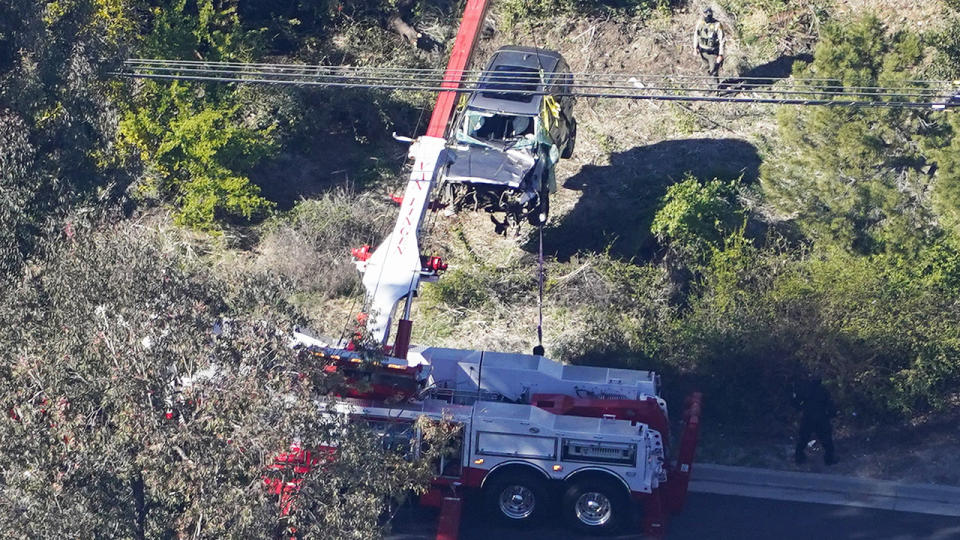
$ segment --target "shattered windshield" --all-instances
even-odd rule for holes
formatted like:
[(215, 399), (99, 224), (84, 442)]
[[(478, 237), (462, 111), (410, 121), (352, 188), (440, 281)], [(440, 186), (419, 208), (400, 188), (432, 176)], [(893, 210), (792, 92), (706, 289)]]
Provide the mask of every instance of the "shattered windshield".
[(476, 141), (503, 149), (521, 146), (530, 146), (533, 142), (535, 130), (536, 117), (510, 115), (476, 111), (468, 111), (464, 120), (461, 134), (467, 139)]

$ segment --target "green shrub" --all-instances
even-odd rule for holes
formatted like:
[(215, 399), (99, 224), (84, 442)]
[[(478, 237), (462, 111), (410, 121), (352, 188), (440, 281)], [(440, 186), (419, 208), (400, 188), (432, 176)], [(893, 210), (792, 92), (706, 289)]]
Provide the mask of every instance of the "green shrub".
[(273, 204), (259, 195), (259, 188), (243, 173), (274, 152), (275, 147), (270, 135), (273, 127), (255, 128), (244, 126), (238, 117), (239, 108), (234, 105), (192, 101), (194, 86), (175, 83), (168, 85), (148, 83), (142, 97), (144, 106), (128, 112), (120, 123), (120, 141), (137, 151), (151, 166), (154, 176), (144, 185), (158, 188), (161, 196), (175, 200), (178, 207), (177, 222), (203, 229), (212, 229), (225, 219), (254, 219), (272, 210)]
[(942, 226), (955, 234), (960, 234), (960, 153), (960, 121), (954, 113), (936, 114), (934, 128), (928, 136), (923, 139), (923, 146), (933, 162), (937, 165), (934, 179), (933, 194), (933, 205)]
[[(769, 157), (761, 167), (761, 183), (764, 194), (783, 216), (791, 216), (809, 238), (824, 245), (833, 245), (865, 254), (915, 249), (929, 241), (928, 235), (937, 232), (924, 225), (931, 221), (931, 206), (926, 185), (929, 181), (920, 171), (924, 162), (915, 139), (927, 129), (921, 113), (892, 109), (856, 109), (848, 107), (783, 107), (778, 113), (779, 137)], [(823, 78), (839, 86), (899, 86), (905, 80), (914, 77), (923, 57), (922, 43), (917, 35), (904, 31), (890, 36), (884, 26), (872, 15), (845, 24), (835, 23), (826, 26), (810, 65), (796, 64), (794, 71), (795, 76)]]
[[(960, 12), (945, 14), (945, 29), (926, 33), (924, 37), (925, 42), (934, 48), (936, 53), (927, 68), (926, 76), (932, 79), (940, 79), (955, 80), (960, 78)], [(952, 8), (960, 11), (960, 7)], [(960, 6), (960, 2), (956, 4)]]
[[(176, 202), (178, 222), (202, 229), (215, 229), (225, 220), (249, 220), (264, 216), (274, 205), (261, 196), (259, 188), (248, 179), (251, 168), (276, 151), (275, 121), (267, 119), (262, 125), (248, 125), (236, 90), (225, 85), (148, 81), (136, 86), (137, 91), (130, 94), (121, 91), (116, 94), (124, 108), (118, 131), (121, 147), (132, 151), (144, 163), (146, 172), (136, 193), (153, 195)], [(149, 57), (188, 59), (198, 57), (213, 60), (252, 60), (260, 48), (258, 31), (247, 30), (241, 25), (235, 1), (217, 2), (202, 0), (194, 4), (181, 0), (168, 0), (153, 7), (147, 30), (137, 46), (137, 53)]]
[(98, 211), (119, 199), (132, 176), (119, 160), (114, 144), (116, 109), (108, 89), (107, 74), (126, 57), (125, 45), (134, 27), (132, 6), (118, 0), (78, 0), (42, 3), (31, 0), (5, 0), (0, 6), (0, 280), (19, 270), (50, 231), (62, 227), (65, 216), (76, 206), (93, 206)]
[(465, 265), (450, 269), (438, 282), (424, 286), (423, 297), (426, 302), (437, 304), (446, 304), (450, 307), (475, 309), (484, 308), (495, 310), (500, 306), (518, 302), (528, 302), (536, 287), (535, 277), (529, 265), (513, 265), (497, 268), (481, 265)]
[(724, 238), (743, 223), (744, 215), (738, 204), (739, 181), (726, 182), (716, 179), (704, 183), (689, 174), (683, 180), (669, 187), (653, 220), (651, 231), (661, 243), (668, 245), (672, 250), (691, 261), (701, 261), (711, 250), (721, 246)]
[(570, 313), (570, 317), (578, 320), (578, 332), (563, 336), (552, 347), (558, 358), (575, 363), (601, 364), (616, 367), (640, 369), (657, 369), (671, 322), (676, 315), (676, 308), (669, 303), (673, 292), (666, 270), (657, 266), (616, 260), (607, 254), (591, 256), (580, 270), (571, 270), (568, 275), (576, 275), (576, 280), (548, 281), (546, 293), (549, 305), (559, 305)]
[(493, 282), (491, 274), (482, 272), (467, 268), (455, 268), (445, 274), (443, 279), (425, 288), (423, 292), (424, 299), (428, 302), (443, 303), (453, 307), (468, 308), (476, 309), (482, 307), (490, 301), (489, 290)]
[(808, 373), (819, 374), (832, 385), (841, 407), (878, 418), (893, 412), (917, 414), (950, 406), (960, 379), (960, 314), (955, 307), (960, 300), (960, 290), (956, 286), (956, 253), (935, 248), (910, 261), (884, 255), (862, 257), (839, 249), (799, 256), (777, 247), (760, 249), (734, 235), (704, 268), (701, 282), (691, 296), (689, 309), (676, 321), (664, 363), (675, 365), (691, 365), (725, 417), (760, 417), (768, 413), (787, 412), (790, 384)]

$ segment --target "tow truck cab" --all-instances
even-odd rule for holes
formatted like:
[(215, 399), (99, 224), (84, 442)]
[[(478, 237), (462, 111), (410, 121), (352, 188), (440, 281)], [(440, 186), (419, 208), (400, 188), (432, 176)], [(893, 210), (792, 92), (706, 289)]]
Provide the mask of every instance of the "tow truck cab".
[(575, 145), (576, 123), (573, 117), (572, 74), (568, 65), (560, 54), (550, 50), (527, 47), (507, 46), (495, 52), (455, 123), (452, 148), (455, 160), (446, 171), (445, 179), (450, 187), (450, 195), (457, 208), (468, 207), (506, 213), (517, 221), (525, 217), (535, 224), (546, 217), (548, 195), (556, 189), (552, 169), (560, 157), (571, 157)]

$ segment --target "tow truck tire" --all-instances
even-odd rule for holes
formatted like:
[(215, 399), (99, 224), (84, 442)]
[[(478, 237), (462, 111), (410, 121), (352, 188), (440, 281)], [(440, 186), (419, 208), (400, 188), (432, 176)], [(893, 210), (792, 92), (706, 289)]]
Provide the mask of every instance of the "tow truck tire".
[(590, 534), (608, 534), (614, 532), (629, 521), (629, 497), (624, 487), (613, 480), (607, 480), (600, 478), (587, 478), (572, 483), (565, 491), (562, 504), (562, 510), (569, 523), (580, 531)]
[(564, 148), (561, 154), (561, 158), (568, 159), (572, 157), (574, 151), (576, 140), (577, 129), (577, 125), (576, 120), (572, 120), (571, 123), (567, 143)]
[(501, 474), (493, 478), (484, 488), (484, 501), (487, 512), (499, 522), (514, 526), (530, 526), (540, 521), (547, 511), (548, 503), (544, 480), (538, 477), (535, 472), (512, 471)]

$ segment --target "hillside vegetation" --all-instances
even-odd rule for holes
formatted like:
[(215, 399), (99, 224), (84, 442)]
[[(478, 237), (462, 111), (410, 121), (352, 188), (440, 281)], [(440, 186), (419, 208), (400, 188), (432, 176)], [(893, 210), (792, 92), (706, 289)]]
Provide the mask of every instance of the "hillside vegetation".
[[(266, 463), (294, 439), (319, 440), (333, 429), (310, 404), (340, 382), (321, 377), (296, 378), (310, 362), (285, 348), (285, 333), (297, 323), (336, 337), (350, 331), (363, 295), (348, 256), (349, 248), (379, 241), (395, 217), (387, 196), (405, 182), (405, 149), (389, 136), (423, 132), (434, 96), (378, 91), (136, 81), (111, 75), (129, 57), (436, 67), (444, 65), (463, 2), (432, 0), (247, 3), (230, 0), (11, 0), (0, 6), (0, 404), (4, 406), (0, 526), (18, 537), (76, 535), (96, 528), (109, 537), (256, 536), (286, 525), (358, 539), (381, 535), (387, 497), (424, 486), (425, 465), (391, 458), (358, 433), (353, 460), (340, 460), (324, 481), (313, 476), (295, 516), (284, 521), (258, 478)], [(960, 121), (957, 112), (579, 100), (576, 106), (579, 130), (576, 154), (557, 168), (558, 186), (543, 235), (547, 277), (544, 307), (546, 354), (562, 361), (659, 370), (671, 404), (696, 387), (708, 396), (707, 450), (723, 445), (719, 431), (787, 434), (791, 385), (808, 374), (822, 375), (841, 407), (840, 432), (853, 438), (880, 425), (914, 426), (952, 417), (960, 408)], [(960, 79), (960, 6), (956, 1), (718, 0), (714, 5), (731, 38), (724, 75), (821, 77), (846, 86), (896, 85), (906, 79)], [(510, 238), (496, 236), (487, 216), (467, 213), (449, 218), (431, 214), (426, 251), (446, 256), (451, 270), (437, 283), (424, 286), (413, 315), (417, 343), (528, 352), (536, 343), (538, 238), (532, 229)], [(497, 0), (476, 63), (504, 43), (559, 49), (576, 72), (697, 73), (689, 36), (702, 3), (659, 0)], [(230, 376), (196, 380), (192, 396), (172, 390), (182, 379), (213, 368)], [(277, 411), (274, 395), (290, 395), (289, 406)], [(410, 25), (422, 34), (410, 44)]]

